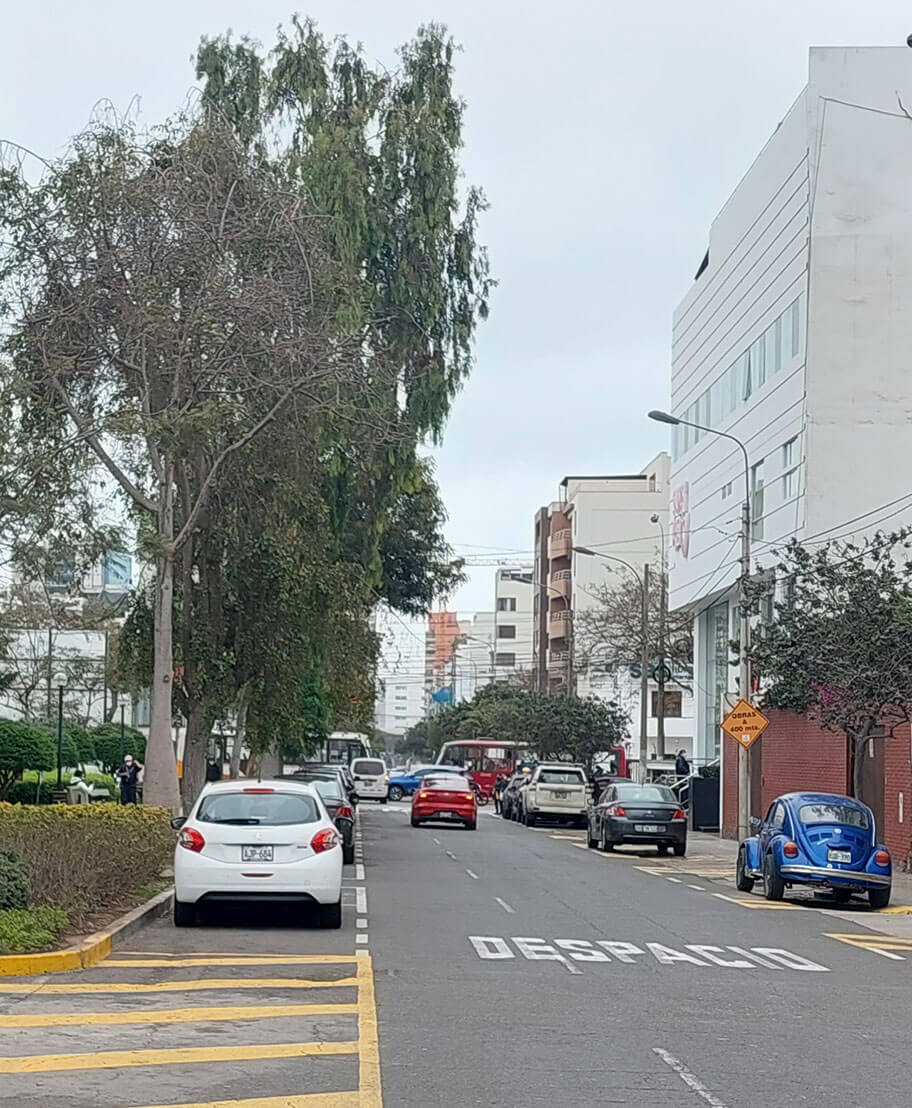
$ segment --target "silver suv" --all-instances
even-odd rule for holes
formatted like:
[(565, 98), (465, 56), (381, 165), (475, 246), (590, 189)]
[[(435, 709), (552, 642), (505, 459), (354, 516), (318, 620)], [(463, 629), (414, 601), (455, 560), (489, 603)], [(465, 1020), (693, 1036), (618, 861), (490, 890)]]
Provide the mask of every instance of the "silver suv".
[(582, 826), (587, 825), (589, 790), (588, 781), (582, 765), (558, 763), (541, 763), (537, 766), (527, 787), (523, 790), (522, 799), (523, 812), (522, 819), (526, 827), (535, 826), (539, 819), (564, 820)]

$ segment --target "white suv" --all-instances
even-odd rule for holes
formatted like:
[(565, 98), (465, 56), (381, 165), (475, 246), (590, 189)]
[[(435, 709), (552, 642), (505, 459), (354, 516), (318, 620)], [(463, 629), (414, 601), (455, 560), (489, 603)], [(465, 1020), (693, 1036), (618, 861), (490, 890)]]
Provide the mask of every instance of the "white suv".
[(523, 814), (522, 820), (526, 827), (534, 826), (540, 818), (568, 820), (581, 826), (587, 822), (589, 789), (584, 769), (580, 766), (563, 763), (540, 763), (535, 769), (531, 778), (522, 795)]

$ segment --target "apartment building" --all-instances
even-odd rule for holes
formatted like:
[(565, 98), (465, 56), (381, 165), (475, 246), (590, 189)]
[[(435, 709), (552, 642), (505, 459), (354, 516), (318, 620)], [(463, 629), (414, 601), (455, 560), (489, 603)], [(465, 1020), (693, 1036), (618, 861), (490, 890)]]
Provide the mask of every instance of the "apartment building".
[(511, 568), (498, 568), (495, 575), (493, 675), (496, 681), (508, 681), (529, 675), (532, 669), (533, 625), (534, 608), (533, 565), (527, 565)]
[(792, 538), (815, 544), (833, 537), (854, 538), (910, 521), (908, 462), (912, 449), (908, 361), (912, 342), (912, 125), (901, 104), (912, 104), (912, 52), (906, 48), (813, 48), (809, 55), (807, 84), (713, 222), (707, 251), (692, 286), (674, 314), (670, 411), (677, 416), (735, 437), (747, 450), (747, 477), (742, 452), (731, 440), (688, 427), (677, 427), (673, 438), (670, 606), (692, 611), (695, 631), (697, 754), (707, 759), (720, 754), (720, 717), (738, 690), (728, 642), (737, 637), (738, 519), (747, 482), (752, 512), (754, 567), (771, 564), (776, 548)]
[(381, 648), (377, 671), (377, 690), (375, 700), (375, 725), (378, 731), (394, 736), (401, 736), (425, 715), (425, 643), (422, 625), (381, 608), (376, 614), (375, 629), (380, 638)]

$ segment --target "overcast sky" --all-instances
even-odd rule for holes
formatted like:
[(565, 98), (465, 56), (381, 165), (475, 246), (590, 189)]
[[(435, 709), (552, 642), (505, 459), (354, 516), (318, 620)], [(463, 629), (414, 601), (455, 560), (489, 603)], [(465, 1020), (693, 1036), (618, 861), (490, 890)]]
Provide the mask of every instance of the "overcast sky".
[[(490, 320), (479, 330), (476, 371), (455, 405), (437, 469), (449, 516), (448, 535), (457, 552), (531, 551), (534, 511), (552, 498), (563, 475), (638, 471), (667, 441), (661, 429), (645, 420), (645, 410), (668, 403), (671, 311), (688, 288), (706, 247), (709, 223), (804, 85), (809, 45), (900, 45), (912, 29), (912, 7), (900, 0), (656, 0), (644, 5), (615, 0), (315, 0), (303, 8), (328, 35), (344, 34), (362, 42), (369, 56), (392, 66), (396, 46), (427, 20), (445, 21), (464, 50), (457, 62), (457, 87), (467, 103), (465, 166), (467, 180), (484, 188), (492, 205), (481, 226), (498, 280)], [(191, 59), (199, 36), (231, 29), (268, 42), (294, 6), (271, 0), (160, 0), (152, 5), (108, 0), (8, 0), (3, 6), (4, 63), (0, 73), (0, 135), (48, 156), (60, 152), (101, 98), (124, 110), (136, 95), (150, 123), (172, 113), (195, 84)], [(478, 569), (456, 599), (459, 609), (492, 607), (493, 569)]]

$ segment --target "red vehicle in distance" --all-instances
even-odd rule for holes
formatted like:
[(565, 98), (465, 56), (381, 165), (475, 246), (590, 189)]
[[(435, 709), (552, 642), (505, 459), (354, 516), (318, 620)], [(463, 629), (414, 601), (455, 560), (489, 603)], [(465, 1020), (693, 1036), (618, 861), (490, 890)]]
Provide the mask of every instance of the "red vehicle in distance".
[(463, 776), (455, 772), (447, 773), (442, 771), (439, 775), (428, 775), (412, 797), (411, 824), (415, 828), (428, 821), (461, 823), (467, 830), (477, 830), (477, 810), (475, 794)]

